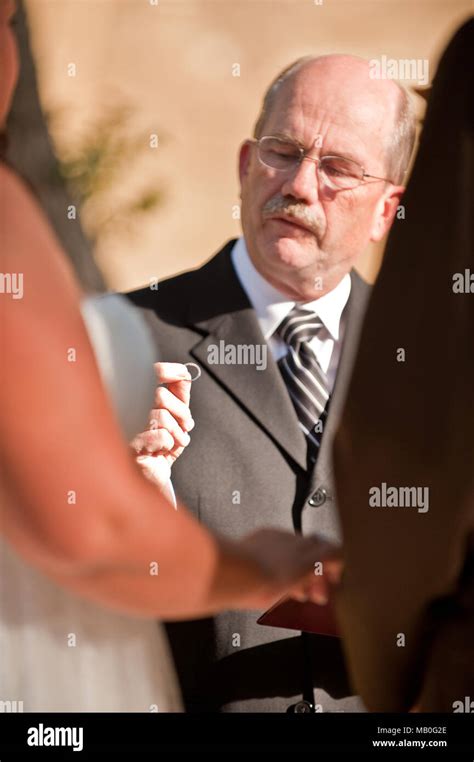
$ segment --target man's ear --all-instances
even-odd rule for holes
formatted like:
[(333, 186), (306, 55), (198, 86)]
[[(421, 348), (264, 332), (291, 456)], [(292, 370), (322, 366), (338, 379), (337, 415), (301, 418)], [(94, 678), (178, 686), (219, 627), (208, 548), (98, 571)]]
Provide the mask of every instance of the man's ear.
[(248, 173), (249, 166), (251, 157), (251, 145), (250, 141), (246, 140), (242, 145), (240, 149), (239, 156), (239, 174), (240, 184), (242, 185), (244, 180)]
[(376, 242), (380, 241), (387, 233), (391, 226), (398, 208), (400, 200), (405, 190), (405, 186), (399, 186), (391, 185), (384, 193), (378, 203), (374, 214), (374, 218), (371, 233), (370, 240)]

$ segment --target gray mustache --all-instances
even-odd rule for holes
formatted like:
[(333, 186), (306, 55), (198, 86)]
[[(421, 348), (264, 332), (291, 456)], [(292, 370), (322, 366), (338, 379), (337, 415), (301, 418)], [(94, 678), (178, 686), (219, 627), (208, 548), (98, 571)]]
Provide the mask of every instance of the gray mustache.
[(285, 197), (278, 195), (266, 202), (262, 209), (262, 214), (265, 219), (276, 214), (283, 214), (288, 217), (300, 222), (309, 227), (314, 234), (318, 239), (324, 236), (326, 229), (326, 224), (324, 219), (311, 213), (305, 205)]

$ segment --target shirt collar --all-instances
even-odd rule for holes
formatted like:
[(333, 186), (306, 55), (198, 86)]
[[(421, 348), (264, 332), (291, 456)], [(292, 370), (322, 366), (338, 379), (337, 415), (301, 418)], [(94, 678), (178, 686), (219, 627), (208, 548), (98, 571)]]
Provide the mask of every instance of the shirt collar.
[[(249, 256), (244, 238), (240, 237), (236, 242), (231, 253), (232, 262), (238, 278), (248, 298), (254, 309), (265, 339), (268, 340), (275, 332), (281, 322), (295, 305), (295, 301), (289, 301), (287, 296), (283, 294), (265, 280), (255, 267)], [(351, 288), (351, 280), (350, 275), (346, 274), (334, 289), (316, 300), (302, 304), (304, 308), (317, 314), (333, 339), (338, 340), (340, 333), (340, 326), (342, 313), (348, 300)]]

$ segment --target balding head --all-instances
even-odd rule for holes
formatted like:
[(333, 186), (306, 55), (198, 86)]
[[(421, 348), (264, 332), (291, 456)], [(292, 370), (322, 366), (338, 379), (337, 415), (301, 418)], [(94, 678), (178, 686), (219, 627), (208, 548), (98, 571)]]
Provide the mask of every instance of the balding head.
[(360, 57), (338, 54), (318, 57), (308, 56), (295, 61), (278, 74), (265, 93), (262, 108), (254, 130), (254, 137), (262, 137), (266, 121), (276, 103), (306, 91), (315, 104), (320, 103), (331, 104), (333, 94), (337, 97), (341, 116), (345, 113), (348, 119), (369, 121), (373, 130), (373, 139), (379, 139), (385, 158), (385, 174), (397, 184), (403, 182), (414, 144), (416, 129), (414, 112), (407, 90), (391, 79), (375, 79), (370, 76), (370, 62)]
[(263, 110), (257, 123), (254, 141), (245, 141), (240, 151), (240, 171), (242, 206), (242, 227), (250, 256), (257, 270), (275, 287), (295, 301), (310, 301), (331, 291), (355, 263), (370, 241), (380, 241), (393, 221), (403, 189), (401, 181), (411, 148), (413, 120), (400, 118), (406, 110), (403, 91), (393, 81), (371, 79), (369, 62), (352, 56), (332, 55), (300, 60), (279, 75), (266, 93)]

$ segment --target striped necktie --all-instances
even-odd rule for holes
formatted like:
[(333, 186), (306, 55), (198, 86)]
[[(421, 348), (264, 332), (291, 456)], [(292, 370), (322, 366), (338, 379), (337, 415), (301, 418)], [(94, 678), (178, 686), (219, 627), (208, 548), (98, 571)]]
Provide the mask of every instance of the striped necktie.
[(300, 425), (306, 436), (308, 445), (308, 457), (311, 464), (316, 461), (328, 412), (330, 396), (327, 378), (316, 358), (314, 351), (310, 348), (309, 343), (324, 325), (316, 314), (295, 306), (277, 328), (277, 333), (288, 346), (288, 351), (285, 357), (281, 358), (278, 364), (296, 411)]

